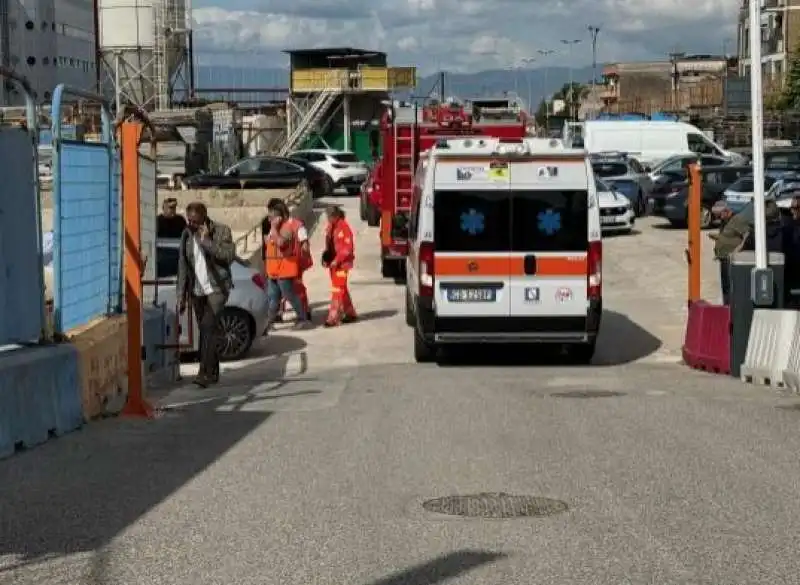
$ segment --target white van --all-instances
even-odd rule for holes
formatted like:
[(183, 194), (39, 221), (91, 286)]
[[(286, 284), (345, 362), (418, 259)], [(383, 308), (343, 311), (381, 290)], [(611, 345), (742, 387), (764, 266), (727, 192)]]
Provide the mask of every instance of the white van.
[(591, 162), (585, 150), (565, 149), (560, 140), (545, 140), (476, 138), (443, 140), (428, 152), (426, 164), (418, 165), (411, 211), (406, 293), (406, 323), (413, 328), (414, 355), (417, 362), (434, 361), (441, 346), (452, 344), (497, 343), (547, 343), (565, 345), (576, 360), (585, 363), (592, 359), (602, 314), (602, 247), (599, 208)]
[(744, 164), (740, 155), (725, 150), (712, 141), (693, 125), (681, 122), (665, 121), (614, 121), (599, 120), (580, 123), (566, 123), (564, 129), (564, 141), (573, 147), (582, 147), (591, 154), (612, 151), (625, 152), (643, 164), (652, 167), (670, 156), (693, 153), (697, 154), (723, 157), (735, 164)]

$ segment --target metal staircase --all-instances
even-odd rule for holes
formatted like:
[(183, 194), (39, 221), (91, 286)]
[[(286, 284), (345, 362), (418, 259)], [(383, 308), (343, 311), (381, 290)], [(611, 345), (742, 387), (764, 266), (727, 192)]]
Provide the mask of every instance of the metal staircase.
[(317, 98), (303, 115), (298, 123), (286, 140), (283, 146), (279, 149), (278, 156), (285, 156), (302, 144), (320, 125), (326, 115), (338, 97), (342, 94), (342, 90), (338, 89), (329, 89), (320, 93)]

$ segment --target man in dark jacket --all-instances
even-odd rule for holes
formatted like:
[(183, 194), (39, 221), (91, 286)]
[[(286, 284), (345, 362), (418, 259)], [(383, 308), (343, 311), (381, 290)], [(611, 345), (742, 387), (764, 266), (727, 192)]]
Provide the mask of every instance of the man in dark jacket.
[[(768, 253), (782, 253), (784, 250), (784, 225), (781, 216), (780, 209), (775, 201), (772, 199), (765, 201), (765, 215), (766, 241)], [(755, 251), (755, 235), (752, 224), (742, 249), (751, 251)]]
[(791, 217), (784, 221), (783, 232), (784, 236), (785, 274), (787, 297), (787, 306), (795, 309), (800, 308), (800, 293), (792, 295), (792, 291), (800, 290), (800, 193), (792, 197), (790, 205)]
[(193, 383), (204, 388), (219, 381), (220, 369), (219, 349), (220, 317), (233, 287), (231, 267), (235, 257), (235, 247), (229, 227), (212, 221), (208, 216), (206, 205), (195, 201), (187, 207), (187, 228), (181, 236), (178, 265), (177, 292), (180, 314), (184, 313), (189, 302), (191, 302), (200, 329), (200, 370)]
[(715, 259), (719, 261), (720, 283), (723, 301), (725, 305), (730, 304), (730, 259), (733, 253), (741, 249), (751, 229), (751, 225), (746, 215), (733, 213), (727, 206), (719, 211), (720, 227), (718, 234), (709, 234), (710, 238), (715, 241), (714, 250)]

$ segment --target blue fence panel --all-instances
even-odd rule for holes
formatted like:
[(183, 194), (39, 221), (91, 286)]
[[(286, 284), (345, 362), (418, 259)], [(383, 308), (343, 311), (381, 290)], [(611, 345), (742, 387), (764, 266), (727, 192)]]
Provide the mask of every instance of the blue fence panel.
[[(59, 85), (54, 92), (52, 111), (52, 133), (54, 145), (53, 164), (53, 208), (54, 326), (56, 331), (61, 333), (86, 324), (96, 318), (119, 310), (121, 259), (119, 219), (119, 190), (117, 182), (117, 162), (108, 107), (103, 98)], [(65, 128), (61, 123), (61, 98), (66, 93), (96, 101), (102, 105), (103, 131), (101, 143), (91, 143), (65, 139)]]
[(122, 247), (124, 233), (122, 221), (121, 204), (121, 162), (119, 150), (115, 149), (113, 155), (111, 187), (112, 191), (111, 202), (110, 230), (111, 234), (111, 273), (110, 304), (113, 312), (121, 312), (123, 304), (122, 299), (123, 281), (122, 262), (124, 248)]
[(0, 174), (2, 181), (0, 192), (0, 345), (38, 341), (43, 331), (43, 308), (44, 298), (41, 250), (41, 234), (38, 205), (38, 187), (36, 179), (36, 152), (32, 133), (21, 128), (2, 128), (0, 132)]

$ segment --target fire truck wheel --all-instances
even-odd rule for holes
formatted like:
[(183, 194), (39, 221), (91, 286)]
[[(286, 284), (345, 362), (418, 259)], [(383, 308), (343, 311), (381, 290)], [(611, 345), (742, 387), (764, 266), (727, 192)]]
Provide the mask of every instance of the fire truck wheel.
[(385, 258), (381, 258), (381, 273), (383, 278), (394, 278), (397, 272), (397, 262), (394, 260)]
[(371, 204), (368, 202), (366, 206), (366, 222), (369, 227), (379, 227), (380, 223), (380, 212), (375, 205)]
[(406, 324), (410, 327), (414, 327), (416, 323), (414, 314), (412, 306), (412, 299), (408, 288), (406, 288), (405, 295), (405, 318)]

